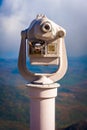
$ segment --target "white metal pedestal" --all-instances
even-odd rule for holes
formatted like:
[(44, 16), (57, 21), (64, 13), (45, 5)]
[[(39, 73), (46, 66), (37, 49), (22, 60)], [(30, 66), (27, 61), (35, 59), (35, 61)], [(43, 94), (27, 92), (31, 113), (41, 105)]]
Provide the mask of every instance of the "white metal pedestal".
[(57, 87), (59, 87), (59, 84), (55, 83), (54, 84), (48, 85), (39, 85), (31, 84), (27, 84), (27, 87), (29, 87), (30, 105), (30, 130), (55, 130), (55, 98), (57, 95)]

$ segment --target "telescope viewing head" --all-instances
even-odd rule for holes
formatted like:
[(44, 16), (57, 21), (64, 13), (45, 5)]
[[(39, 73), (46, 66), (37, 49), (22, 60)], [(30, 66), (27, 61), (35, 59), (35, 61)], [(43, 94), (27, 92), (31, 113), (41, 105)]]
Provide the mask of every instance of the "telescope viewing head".
[[(21, 44), (20, 48), (19, 57), (18, 63), (19, 69), (23, 77), (29, 81), (33, 83), (39, 83), (39, 82), (42, 84), (49, 84), (57, 81), (61, 79), (64, 75), (67, 69), (67, 58), (66, 51), (65, 47), (64, 38), (66, 34), (65, 28), (64, 30), (61, 26), (60, 26), (55, 23), (49, 19), (44, 15), (37, 15), (35, 19), (31, 22), (30, 27), (25, 30), (21, 32)], [(29, 55), (31, 65), (58, 65), (59, 67), (57, 71), (51, 74), (45, 74), (37, 73), (33, 73), (28, 70), (26, 66), (26, 41), (28, 45), (28, 57)], [(49, 83), (47, 83), (48, 81), (46, 83), (42, 81), (41, 82), (40, 81), (40, 79), (44, 79), (42, 78), (44, 77), (48, 79), (49, 79)]]

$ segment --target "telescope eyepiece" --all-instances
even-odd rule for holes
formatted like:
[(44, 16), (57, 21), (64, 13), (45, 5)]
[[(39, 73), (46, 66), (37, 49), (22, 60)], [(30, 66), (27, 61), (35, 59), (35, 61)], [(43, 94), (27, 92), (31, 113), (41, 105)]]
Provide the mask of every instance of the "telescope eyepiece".
[(46, 33), (46, 32), (50, 32), (52, 28), (50, 23), (48, 22), (44, 22), (46, 23), (43, 23), (41, 27), (42, 31)]

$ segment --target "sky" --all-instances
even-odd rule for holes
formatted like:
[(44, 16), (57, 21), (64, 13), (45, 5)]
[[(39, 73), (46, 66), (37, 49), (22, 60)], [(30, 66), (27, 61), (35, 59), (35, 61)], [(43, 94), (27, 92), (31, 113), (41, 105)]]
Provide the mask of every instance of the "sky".
[(85, 0), (0, 0), (0, 57), (3, 58), (17, 58), (19, 53), (20, 44), (21, 36), (20, 34), (22, 30), (24, 30), (29, 27), (31, 21), (35, 18), (37, 14), (44, 14), (50, 19), (59, 25), (63, 27), (66, 31), (65, 43), (67, 52), (67, 55), (70, 57), (87, 56), (87, 1)]

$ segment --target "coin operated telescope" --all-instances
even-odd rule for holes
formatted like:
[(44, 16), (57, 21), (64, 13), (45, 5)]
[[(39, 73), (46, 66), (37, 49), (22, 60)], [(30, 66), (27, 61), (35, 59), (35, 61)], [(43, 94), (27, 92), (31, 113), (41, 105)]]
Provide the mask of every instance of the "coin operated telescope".
[[(21, 44), (19, 53), (18, 66), (21, 74), (26, 80), (30, 82), (30, 83), (26, 85), (29, 89), (30, 105), (30, 130), (55, 130), (55, 96), (56, 98), (58, 92), (57, 89), (60, 85), (58, 83), (54, 83), (59, 80), (63, 77), (66, 72), (67, 68), (67, 58), (65, 45), (64, 40), (65, 34), (66, 36), (66, 31), (60, 26), (56, 24), (45, 16), (43, 15), (37, 15), (37, 16), (31, 23), (28, 29), (25, 30), (21, 32)], [(34, 73), (29, 70), (26, 65), (26, 47), (28, 50), (28, 57), (29, 55), (31, 65), (57, 65), (58, 67), (59, 68), (55, 71), (57, 72), (49, 73)], [(26, 44), (28, 44), (28, 49), (26, 45)]]
[[(19, 69), (21, 74), (25, 79), (31, 83), (36, 84), (51, 84), (59, 80), (65, 75), (67, 68), (67, 57), (65, 45), (64, 38), (66, 34), (66, 33), (65, 29), (60, 26), (56, 24), (45, 16), (46, 15), (37, 15), (37, 16), (31, 23), (28, 29), (22, 31), (21, 34), (21, 43), (19, 55), (18, 64)], [(30, 63), (33, 65), (57, 65), (59, 66), (56, 72), (52, 73), (34, 73), (27, 69), (26, 64), (26, 44), (28, 44), (28, 54), (30, 59)]]

